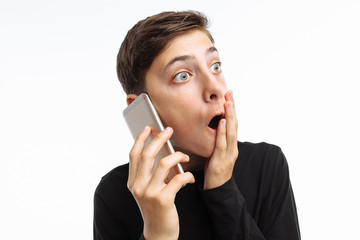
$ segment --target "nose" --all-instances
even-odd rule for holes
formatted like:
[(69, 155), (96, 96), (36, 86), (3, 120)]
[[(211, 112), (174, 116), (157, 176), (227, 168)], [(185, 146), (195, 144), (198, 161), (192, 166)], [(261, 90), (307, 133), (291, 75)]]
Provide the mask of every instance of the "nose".
[(213, 102), (218, 101), (224, 98), (225, 90), (225, 83), (223, 78), (219, 75), (215, 75), (211, 73), (209, 73), (203, 76), (203, 87), (204, 85), (203, 96), (205, 102)]

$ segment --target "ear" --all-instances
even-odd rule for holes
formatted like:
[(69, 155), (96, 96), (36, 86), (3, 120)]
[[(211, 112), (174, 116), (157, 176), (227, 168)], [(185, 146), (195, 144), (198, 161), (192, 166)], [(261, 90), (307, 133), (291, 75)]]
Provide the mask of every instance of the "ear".
[(139, 96), (135, 94), (128, 94), (127, 97), (126, 102), (127, 100), (127, 105), (129, 105)]

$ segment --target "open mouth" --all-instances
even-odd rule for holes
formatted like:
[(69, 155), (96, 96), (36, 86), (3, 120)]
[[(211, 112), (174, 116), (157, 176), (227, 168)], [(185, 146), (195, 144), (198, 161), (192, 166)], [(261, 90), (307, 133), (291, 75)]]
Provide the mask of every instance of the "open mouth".
[(210, 123), (208, 125), (209, 127), (216, 130), (220, 121), (220, 120), (224, 118), (223, 115), (219, 115), (215, 116), (215, 117), (211, 119)]

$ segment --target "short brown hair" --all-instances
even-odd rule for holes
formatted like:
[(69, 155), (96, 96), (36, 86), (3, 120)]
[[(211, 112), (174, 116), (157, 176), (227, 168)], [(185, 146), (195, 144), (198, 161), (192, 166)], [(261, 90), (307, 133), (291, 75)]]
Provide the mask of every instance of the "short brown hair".
[(126, 94), (139, 94), (145, 91), (145, 76), (152, 63), (155, 58), (171, 40), (180, 35), (192, 30), (199, 29), (204, 31), (208, 34), (210, 41), (215, 42), (207, 29), (208, 25), (208, 19), (202, 13), (194, 11), (183, 11), (181, 12), (163, 12), (140, 21), (131, 29), (128, 32), (120, 48), (117, 58), (117, 72), (118, 78)]

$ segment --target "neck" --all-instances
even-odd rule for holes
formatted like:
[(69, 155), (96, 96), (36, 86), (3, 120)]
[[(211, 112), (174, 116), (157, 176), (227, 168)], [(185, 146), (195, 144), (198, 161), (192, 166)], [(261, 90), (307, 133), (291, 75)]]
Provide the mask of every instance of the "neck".
[(187, 163), (185, 163), (181, 164), (185, 172), (186, 171), (193, 171), (204, 170), (205, 166), (209, 159), (204, 157), (199, 156), (186, 151), (186, 150), (179, 148), (175, 148), (176, 151), (179, 151), (185, 154), (186, 154), (190, 157), (190, 161)]

